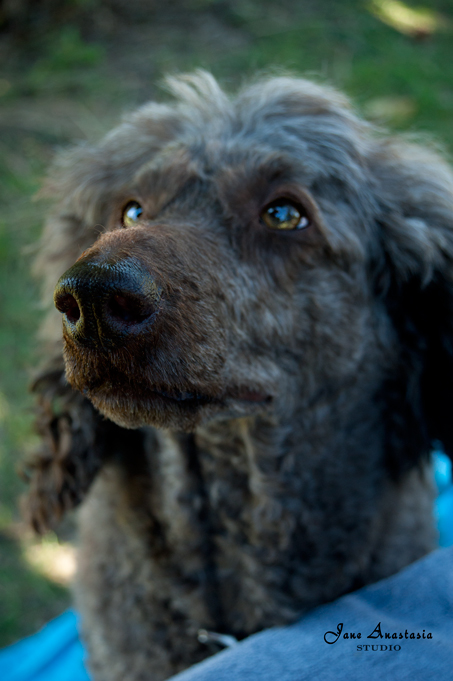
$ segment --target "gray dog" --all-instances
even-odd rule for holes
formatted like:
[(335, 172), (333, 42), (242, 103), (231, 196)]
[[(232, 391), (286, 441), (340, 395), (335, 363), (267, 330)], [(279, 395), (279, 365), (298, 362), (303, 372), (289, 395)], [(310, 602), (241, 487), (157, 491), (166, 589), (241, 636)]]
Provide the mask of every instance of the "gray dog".
[(176, 98), (173, 104), (148, 104), (131, 115), (96, 147), (81, 147), (61, 157), (46, 187), (57, 207), (45, 230), (38, 267), (47, 284), (47, 298), (58, 280), (54, 304), (63, 315), (64, 369), (59, 315), (54, 309), (46, 323), (49, 360), (36, 383), (44, 448), (29, 464), (28, 514), (38, 531), (54, 524), (66, 510), (81, 502), (79, 563), (76, 595), (95, 681), (159, 681), (212, 653), (196, 636), (200, 627), (241, 638), (266, 627), (292, 622), (313, 607), (393, 573), (431, 550), (435, 546), (429, 456), (432, 440), (441, 440), (447, 452), (453, 448), (451, 405), (453, 381), (453, 177), (436, 153), (379, 134), (355, 115), (344, 96), (305, 80), (282, 77), (259, 81), (230, 100), (206, 72), (170, 80)]

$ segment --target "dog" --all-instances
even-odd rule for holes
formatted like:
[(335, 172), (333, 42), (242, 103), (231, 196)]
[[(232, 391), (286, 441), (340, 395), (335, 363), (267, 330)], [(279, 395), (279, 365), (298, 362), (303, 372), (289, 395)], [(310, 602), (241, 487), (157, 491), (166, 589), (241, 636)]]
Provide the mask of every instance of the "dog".
[(56, 205), (45, 229), (37, 264), (48, 302), (55, 284), (55, 305), (44, 325), (47, 361), (35, 382), (43, 447), (28, 464), (30, 486), (26, 511), (38, 532), (54, 526), (65, 512), (83, 502), (78, 513), (80, 543), (75, 593), (95, 681), (160, 681), (213, 653), (198, 634), (200, 628), (241, 639), (264, 628), (292, 623), (311, 608), (394, 573), (436, 546), (430, 457), (433, 440), (452, 453), (453, 321), (453, 175), (437, 153), (375, 130), (357, 115), (346, 98), (334, 89), (295, 77), (259, 79), (230, 99), (208, 73), (198, 73), (169, 79), (174, 101), (142, 105), (95, 147), (83, 145), (57, 159), (44, 190)]

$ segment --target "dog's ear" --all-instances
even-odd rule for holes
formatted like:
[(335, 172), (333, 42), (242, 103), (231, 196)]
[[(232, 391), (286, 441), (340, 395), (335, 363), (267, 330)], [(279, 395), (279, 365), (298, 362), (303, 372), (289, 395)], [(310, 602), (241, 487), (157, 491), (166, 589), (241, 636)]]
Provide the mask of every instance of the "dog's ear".
[(42, 533), (56, 526), (66, 511), (78, 505), (87, 491), (99, 470), (108, 450), (109, 442), (114, 434), (109, 431), (119, 428), (105, 421), (85, 398), (71, 389), (65, 381), (62, 360), (58, 360), (42, 372), (33, 385), (33, 389), (37, 396), (37, 416), (36, 427), (41, 439), (41, 447), (23, 465), (22, 474), (29, 484), (28, 494), (21, 500), (25, 517), (37, 532)]
[(399, 363), (385, 387), (387, 410), (387, 449), (390, 467), (396, 475), (420, 456), (421, 451), (428, 452), (436, 440), (441, 442), (446, 453), (453, 455), (453, 176), (449, 168), (438, 155), (423, 148), (390, 140), (381, 143), (371, 162), (379, 211), (377, 223), (379, 247), (374, 270), (377, 295), (384, 300), (398, 338), (400, 349)]

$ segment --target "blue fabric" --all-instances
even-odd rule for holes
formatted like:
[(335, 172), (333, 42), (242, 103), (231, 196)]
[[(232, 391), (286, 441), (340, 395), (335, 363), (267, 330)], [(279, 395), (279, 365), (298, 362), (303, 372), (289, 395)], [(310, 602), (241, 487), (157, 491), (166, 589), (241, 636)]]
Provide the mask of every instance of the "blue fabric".
[(85, 652), (77, 631), (78, 618), (73, 611), (68, 611), (48, 624), (36, 634), (27, 638), (4, 650), (0, 654), (0, 681), (90, 681), (89, 676), (84, 665)]
[[(434, 453), (435, 480), (439, 493), (435, 507), (441, 546), (452, 548), (435, 552), (394, 576), (315, 610), (295, 625), (262, 632), (174, 677), (173, 681), (309, 681), (372, 681), (384, 678), (392, 680), (449, 681), (453, 678), (453, 493), (451, 462), (441, 450)], [(91, 681), (83, 662), (86, 654), (78, 636), (78, 618), (74, 612), (68, 611), (48, 624), (38, 633), (0, 652), (0, 681)], [(326, 644), (323, 637), (326, 631), (335, 631), (339, 622), (344, 622), (344, 631), (361, 632), (365, 638), (380, 621), (383, 631), (432, 631), (433, 639), (395, 641), (368, 639), (361, 641), (340, 639), (334, 644)], [(359, 645), (402, 644), (399, 651), (360, 651), (355, 648)]]
[(436, 500), (435, 507), (435, 515), (439, 532), (439, 544), (443, 547), (453, 546), (453, 495), (452, 472), (452, 464), (449, 458), (441, 451), (434, 451), (434, 469), (435, 481), (437, 485), (439, 494)]

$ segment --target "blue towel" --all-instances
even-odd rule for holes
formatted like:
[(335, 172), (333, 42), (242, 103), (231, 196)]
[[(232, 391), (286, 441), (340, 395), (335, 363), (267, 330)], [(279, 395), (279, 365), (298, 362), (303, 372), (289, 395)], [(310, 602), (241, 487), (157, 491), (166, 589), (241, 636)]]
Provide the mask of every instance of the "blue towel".
[(453, 546), (453, 495), (452, 472), (452, 464), (449, 458), (441, 451), (436, 451), (434, 454), (434, 470), (435, 480), (439, 493), (436, 501), (434, 510), (439, 532), (439, 544), (443, 547)]
[(91, 681), (84, 665), (85, 652), (78, 635), (78, 617), (73, 611), (68, 611), (48, 624), (36, 634), (27, 638), (4, 650), (0, 654), (0, 681)]

